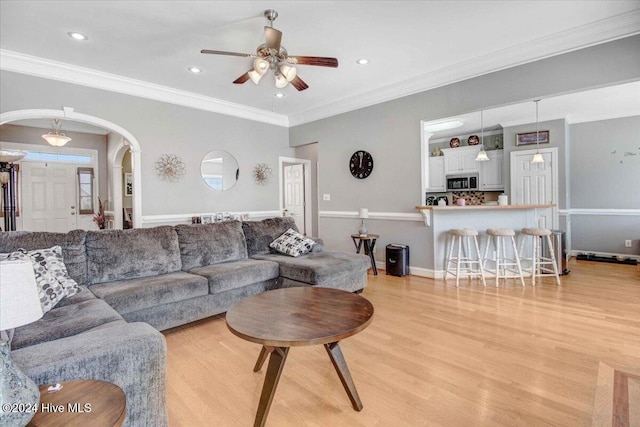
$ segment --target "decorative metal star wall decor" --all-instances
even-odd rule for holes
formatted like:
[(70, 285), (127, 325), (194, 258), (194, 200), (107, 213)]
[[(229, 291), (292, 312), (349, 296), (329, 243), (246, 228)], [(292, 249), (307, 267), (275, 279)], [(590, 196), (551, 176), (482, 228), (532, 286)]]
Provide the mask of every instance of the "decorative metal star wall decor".
[(156, 172), (161, 179), (166, 180), (172, 182), (180, 180), (185, 174), (185, 165), (182, 161), (180, 157), (174, 155), (164, 154), (156, 163)]
[(265, 185), (269, 183), (272, 175), (272, 171), (268, 164), (261, 163), (256, 165), (253, 171), (253, 176), (255, 181), (260, 185)]

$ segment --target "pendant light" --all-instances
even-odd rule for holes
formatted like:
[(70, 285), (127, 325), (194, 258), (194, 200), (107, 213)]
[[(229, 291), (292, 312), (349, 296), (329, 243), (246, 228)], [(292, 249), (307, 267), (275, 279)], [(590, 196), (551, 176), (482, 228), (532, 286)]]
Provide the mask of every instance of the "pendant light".
[(488, 157), (483, 144), (483, 112), (481, 109), (481, 135), (480, 139), (481, 145), (481, 150), (479, 151), (477, 156), (475, 160), (478, 161), (487, 161), (491, 160)]
[(545, 161), (542, 155), (539, 151), (539, 132), (538, 125), (539, 127), (538, 108), (538, 104), (540, 100), (539, 99), (534, 101), (536, 105), (536, 152), (533, 157), (531, 161), (531, 163), (544, 163)]
[(64, 145), (72, 139), (64, 134), (60, 132), (60, 126), (59, 119), (55, 119), (53, 125), (53, 131), (43, 135), (42, 136), (50, 145), (59, 147)]

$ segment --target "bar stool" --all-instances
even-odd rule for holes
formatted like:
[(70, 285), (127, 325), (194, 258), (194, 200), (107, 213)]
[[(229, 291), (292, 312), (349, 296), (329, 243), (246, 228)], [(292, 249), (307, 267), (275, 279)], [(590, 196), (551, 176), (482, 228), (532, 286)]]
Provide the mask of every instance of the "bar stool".
[[(515, 231), (507, 228), (499, 228), (495, 229), (487, 229), (486, 232), (488, 239), (483, 258), (483, 269), (490, 272), (492, 270), (486, 269), (485, 264), (488, 260), (495, 263), (495, 273), (496, 287), (498, 287), (500, 278), (506, 279), (519, 277), (523, 287), (525, 286), (520, 259), (515, 240)], [(506, 246), (510, 243), (514, 254), (514, 259), (507, 258), (506, 253)], [(494, 242), (495, 252), (494, 258), (487, 258), (492, 241)], [(507, 275), (508, 272), (513, 273), (512, 275)], [(512, 268), (517, 266), (517, 270)]]
[[(458, 288), (461, 269), (464, 269), (468, 277), (477, 276), (481, 277), (483, 285), (486, 286), (484, 271), (482, 267), (482, 259), (477, 239), (478, 231), (471, 229), (451, 229), (448, 233), (450, 237), (450, 247), (446, 262), (444, 279), (446, 282), (448, 274), (453, 274), (456, 278), (456, 286)], [(477, 256), (477, 259), (471, 259), (470, 242), (472, 237)], [(462, 256), (463, 244), (463, 237), (466, 244), (465, 257)], [(457, 239), (457, 257), (453, 257), (453, 252)], [(450, 263), (455, 264), (455, 272), (449, 268)], [(479, 273), (473, 271), (473, 265), (477, 265)]]
[[(539, 277), (554, 275), (556, 280), (557, 285), (560, 285), (560, 281), (555, 254), (551, 237), (551, 230), (544, 228), (522, 228), (523, 239), (520, 245), (520, 254), (523, 254), (522, 250), (527, 236), (533, 237), (532, 252), (532, 258), (525, 258), (521, 256), (521, 259), (531, 260), (531, 267), (532, 285), (535, 286), (536, 276)], [(546, 237), (548, 247), (551, 254), (551, 258), (543, 257), (542, 250), (541, 239)], [(550, 264), (552, 268), (544, 267)]]

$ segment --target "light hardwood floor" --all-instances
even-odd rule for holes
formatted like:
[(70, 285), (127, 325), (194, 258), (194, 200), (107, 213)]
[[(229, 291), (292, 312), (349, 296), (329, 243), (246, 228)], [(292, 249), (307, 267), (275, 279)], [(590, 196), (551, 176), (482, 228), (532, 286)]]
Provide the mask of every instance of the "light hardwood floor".
[[(365, 408), (360, 413), (353, 410), (323, 346), (291, 348), (267, 422), (267, 426), (573, 426), (590, 425), (600, 363), (640, 376), (640, 267), (576, 261), (569, 262), (570, 275), (563, 277), (560, 288), (547, 278), (535, 287), (522, 287), (514, 281), (484, 288), (477, 280), (463, 281), (457, 290), (454, 283), (411, 276), (399, 277), (369, 275), (369, 283), (362, 295), (372, 302), (376, 310), (372, 324), (364, 331), (340, 343)], [(164, 332), (168, 348), (168, 373), (167, 388), (169, 417), (171, 426), (252, 426), (265, 373), (251, 372), (261, 347), (230, 334), (221, 315)]]

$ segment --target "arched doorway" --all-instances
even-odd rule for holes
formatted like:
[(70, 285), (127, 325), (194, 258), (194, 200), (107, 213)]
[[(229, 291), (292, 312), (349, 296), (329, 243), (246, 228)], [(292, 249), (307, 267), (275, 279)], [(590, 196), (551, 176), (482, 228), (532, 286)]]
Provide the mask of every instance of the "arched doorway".
[[(26, 109), (0, 113), (0, 125), (20, 120), (33, 119), (62, 119), (84, 123), (105, 128), (122, 136), (123, 140), (113, 151), (109, 153), (108, 160), (110, 172), (110, 186), (113, 192), (113, 207), (115, 215), (120, 217), (120, 224), (122, 224), (122, 199), (121, 195), (122, 177), (120, 173), (113, 173), (112, 166), (121, 164), (122, 158), (127, 150), (131, 149), (133, 189), (132, 199), (133, 211), (133, 227), (139, 226), (142, 222), (141, 199), (141, 152), (140, 145), (135, 137), (125, 129), (109, 121), (96, 117), (75, 112), (73, 108), (63, 106), (63, 110), (39, 109)], [(115, 192), (120, 192), (119, 198)]]

